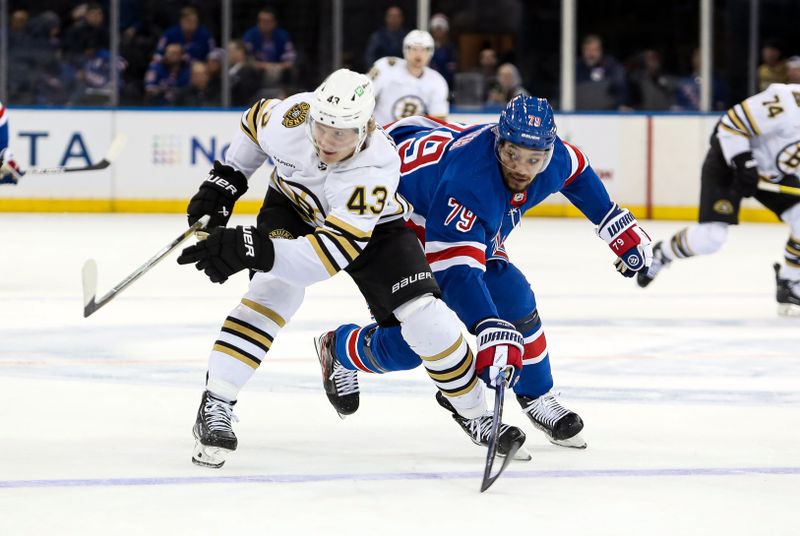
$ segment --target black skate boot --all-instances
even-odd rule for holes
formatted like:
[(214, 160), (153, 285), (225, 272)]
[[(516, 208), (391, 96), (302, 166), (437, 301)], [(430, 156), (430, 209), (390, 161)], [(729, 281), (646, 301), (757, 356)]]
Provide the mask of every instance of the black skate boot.
[(776, 293), (776, 297), (778, 304), (778, 314), (782, 316), (790, 316), (795, 317), (800, 316), (800, 282), (794, 282), (780, 277), (780, 264), (776, 263), (773, 266), (775, 273), (777, 289)]
[[(476, 445), (487, 447), (492, 426), (492, 413), (488, 412), (482, 416), (472, 419), (468, 419), (460, 415), (443, 394), (437, 390), (436, 399), (440, 406), (452, 413), (452, 417)], [(497, 455), (504, 457), (515, 444), (523, 445), (526, 437), (523, 431), (517, 427), (501, 423), (499, 431), (497, 446)], [(531, 454), (521, 445), (512, 459), (526, 461), (532, 460)]]
[(202, 398), (193, 430), (193, 434), (196, 440), (196, 444), (192, 459), (195, 464), (208, 467), (219, 468), (223, 465), (228, 454), (236, 450), (238, 442), (232, 428), (231, 420), (238, 421), (238, 419), (233, 413), (234, 402), (230, 403), (216, 397), (205, 390)]
[(584, 426), (582, 419), (575, 413), (563, 407), (552, 392), (548, 392), (537, 398), (532, 398), (518, 395), (517, 399), (526, 415), (530, 418), (534, 426), (545, 433), (551, 443), (560, 446), (583, 449), (588, 446), (579, 434)]
[(665, 257), (663, 251), (663, 241), (658, 241), (653, 248), (653, 258), (650, 267), (645, 271), (638, 272), (636, 277), (638, 285), (643, 288), (649, 285), (663, 268), (671, 264), (672, 260)]
[(329, 331), (314, 339), (316, 349), (322, 371), (323, 385), (329, 401), (342, 419), (356, 412), (359, 406), (359, 389), (357, 371), (345, 368), (335, 356), (334, 331)]

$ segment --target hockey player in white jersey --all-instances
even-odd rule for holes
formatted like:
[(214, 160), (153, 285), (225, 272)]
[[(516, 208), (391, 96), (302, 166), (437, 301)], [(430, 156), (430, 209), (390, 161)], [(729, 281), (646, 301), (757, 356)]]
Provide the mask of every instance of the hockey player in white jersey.
[(788, 316), (800, 316), (800, 198), (766, 188), (779, 189), (778, 185), (800, 188), (800, 84), (772, 84), (764, 91), (748, 98), (727, 110), (715, 127), (701, 173), (701, 191), (699, 223), (681, 230), (668, 239), (655, 244), (653, 262), (647, 273), (638, 273), (637, 280), (641, 288), (649, 285), (661, 271), (675, 260), (714, 253), (722, 247), (726, 239), (729, 225), (737, 225), (742, 197), (753, 197), (790, 226), (790, 234), (785, 247), (783, 264), (774, 264), (777, 287), (778, 314)]
[(375, 118), (380, 125), (385, 125), (402, 118), (417, 115), (427, 115), (444, 119), (449, 112), (448, 97), (449, 89), (446, 81), (438, 72), (428, 66), (434, 52), (434, 40), (428, 32), (414, 29), (405, 36), (403, 43), (404, 59), (393, 57), (384, 57), (375, 62), (368, 74), (373, 80), (375, 86), (376, 100)]
[[(414, 233), (404, 224), (411, 207), (396, 193), (401, 165), (393, 143), (372, 118), (375, 103), (372, 84), (367, 76), (344, 69), (332, 73), (313, 93), (300, 93), (283, 100), (260, 100), (242, 115), (241, 129), (233, 140), (222, 164), (218, 160), (187, 208), (190, 223), (210, 214), (209, 237), (183, 250), (178, 263), (194, 264), (214, 282), (223, 283), (230, 275), (249, 268), (251, 279), (248, 291), (226, 318), (210, 353), (206, 383), (193, 432), (197, 441), (192, 460), (199, 466), (221, 467), (228, 453), (237, 449), (237, 439), (232, 429), (233, 409), (240, 391), (262, 362), (281, 328), (288, 323), (303, 301), (305, 287), (345, 270), (354, 279), (379, 324), (400, 325), (405, 341), (424, 358), (427, 372), (464, 418), (479, 419), (487, 414), (484, 392), (477, 379), (472, 352), (463, 337), (457, 317), (439, 300), (440, 291)], [(276, 166), (255, 227), (225, 228), (236, 200), (247, 190), (249, 177), (270, 157)], [(341, 412), (348, 415), (357, 409), (358, 391), (356, 373), (325, 357), (324, 341), (317, 341), (326, 386), (334, 395), (354, 401)], [(516, 427), (504, 426), (499, 443), (508, 447), (524, 442), (524, 434)], [(489, 427), (476, 427), (478, 435)]]

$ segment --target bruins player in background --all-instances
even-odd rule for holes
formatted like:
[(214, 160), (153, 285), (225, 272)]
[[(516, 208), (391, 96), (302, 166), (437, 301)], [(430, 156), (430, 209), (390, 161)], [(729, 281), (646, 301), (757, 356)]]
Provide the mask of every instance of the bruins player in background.
[[(333, 72), (314, 92), (300, 93), (282, 100), (260, 100), (242, 115), (241, 125), (222, 163), (218, 161), (187, 207), (190, 224), (210, 214), (208, 237), (183, 251), (177, 262), (194, 265), (216, 283), (223, 283), (232, 275), (247, 268), (253, 274), (246, 294), (224, 321), (210, 354), (206, 382), (193, 431), (196, 441), (192, 462), (209, 467), (222, 467), (227, 455), (238, 447), (232, 426), (233, 410), (240, 391), (265, 358), (275, 338), (300, 307), (306, 287), (345, 270), (357, 284), (379, 325), (400, 326), (403, 339), (423, 358), (429, 376), (463, 418), (484, 421), (489, 414), (471, 350), (462, 335), (458, 317), (439, 299), (440, 291), (414, 232), (404, 225), (411, 207), (397, 192), (401, 163), (392, 141), (372, 119), (375, 103), (372, 84), (368, 76), (343, 69)], [(248, 178), (269, 158), (276, 164), (256, 226), (225, 228), (235, 202), (247, 190)], [(323, 375), (340, 398), (359, 388), (354, 373), (331, 363), (323, 363)], [(521, 369), (521, 354), (499, 339), (483, 350), (509, 356), (506, 373), (514, 374)], [(499, 444), (501, 449), (524, 442), (525, 435), (516, 427), (502, 426)], [(474, 426), (478, 433), (488, 436), (489, 426)], [(356, 407), (343, 408), (350, 414)], [(408, 283), (398, 289), (400, 280)]]
[(738, 224), (741, 199), (752, 196), (790, 226), (790, 235), (785, 246), (783, 264), (774, 263), (777, 290), (778, 314), (786, 316), (800, 316), (800, 197), (759, 189), (760, 181), (800, 188), (800, 84), (772, 84), (764, 91), (748, 98), (730, 108), (717, 124), (711, 137), (709, 149), (702, 167), (699, 223), (681, 230), (668, 239), (655, 244), (653, 262), (647, 273), (638, 273), (637, 282), (642, 287), (648, 286), (664, 268), (670, 266), (675, 260), (716, 253), (726, 241), (729, 226)]
[(427, 115), (443, 119), (449, 114), (448, 96), (449, 89), (446, 81), (438, 72), (428, 66), (433, 55), (435, 43), (432, 36), (427, 31), (413, 30), (406, 35), (403, 42), (404, 59), (393, 57), (385, 57), (377, 60), (368, 74), (374, 83), (376, 99), (375, 120), (381, 125), (386, 125), (402, 118), (417, 115)]

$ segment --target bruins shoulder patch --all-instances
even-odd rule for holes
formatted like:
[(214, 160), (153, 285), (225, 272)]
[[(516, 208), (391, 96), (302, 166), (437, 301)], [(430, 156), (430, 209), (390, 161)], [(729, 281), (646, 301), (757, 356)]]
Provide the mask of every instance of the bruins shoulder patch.
[(399, 58), (395, 57), (388, 57), (387, 60), (388, 65), (390, 66), (394, 66), (399, 60)]
[(280, 228), (272, 230), (269, 234), (269, 238), (274, 239), (294, 239), (293, 235), (285, 229)]
[(302, 125), (306, 120), (310, 105), (305, 102), (301, 102), (292, 106), (283, 116), (282, 125), (287, 128), (293, 128)]

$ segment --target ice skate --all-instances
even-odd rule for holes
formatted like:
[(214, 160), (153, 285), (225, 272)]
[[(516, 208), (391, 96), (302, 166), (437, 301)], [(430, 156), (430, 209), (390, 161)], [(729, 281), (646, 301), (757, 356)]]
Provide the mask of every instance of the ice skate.
[[(492, 424), (492, 413), (488, 412), (482, 416), (472, 419), (468, 419), (460, 415), (441, 392), (437, 390), (436, 399), (440, 406), (452, 413), (452, 417), (476, 445), (487, 447)], [(512, 425), (501, 424), (498, 438), (497, 455), (504, 457), (514, 444), (522, 444), (525, 440), (525, 433), (520, 429)], [(522, 461), (528, 461), (532, 458), (530, 453), (521, 445), (512, 459)]]
[(323, 385), (329, 401), (342, 419), (356, 412), (359, 406), (359, 389), (357, 371), (345, 368), (335, 356), (334, 331), (324, 333), (314, 339), (316, 350), (322, 371)]
[(535, 427), (544, 432), (550, 442), (556, 445), (572, 448), (583, 449), (588, 446), (579, 434), (584, 426), (582, 419), (575, 413), (562, 406), (552, 392), (548, 392), (537, 398), (532, 398), (518, 395), (517, 399), (526, 414), (530, 419)]
[(238, 421), (237, 417), (233, 414), (233, 406), (235, 402), (230, 403), (215, 397), (207, 391), (204, 391), (193, 432), (196, 442), (192, 460), (195, 464), (207, 467), (220, 468), (225, 462), (227, 455), (231, 452), (236, 450), (238, 442), (232, 428), (231, 420)]
[(645, 271), (638, 272), (636, 277), (638, 285), (643, 288), (649, 285), (663, 268), (668, 266), (672, 261), (664, 256), (663, 249), (663, 241), (658, 241), (653, 248), (653, 258), (650, 267)]
[(793, 281), (780, 278), (780, 264), (776, 263), (773, 266), (775, 273), (777, 289), (776, 293), (776, 297), (778, 304), (778, 314), (781, 316), (796, 317), (800, 317), (800, 281)]

